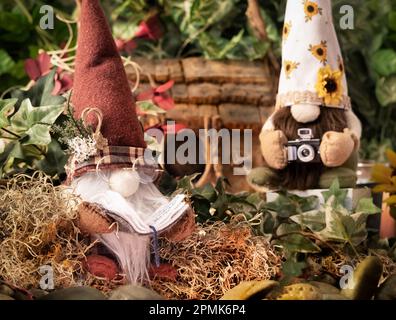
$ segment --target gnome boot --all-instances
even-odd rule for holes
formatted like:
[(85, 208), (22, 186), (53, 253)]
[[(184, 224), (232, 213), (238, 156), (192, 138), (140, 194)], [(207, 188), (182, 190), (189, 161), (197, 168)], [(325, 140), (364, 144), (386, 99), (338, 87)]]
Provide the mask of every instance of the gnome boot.
[(259, 167), (252, 169), (247, 176), (247, 181), (250, 187), (256, 191), (259, 192), (266, 192), (270, 190), (270, 185), (277, 179), (278, 175), (273, 169), (266, 167)]
[(342, 166), (335, 168), (328, 168), (324, 171), (320, 177), (319, 184), (319, 188), (328, 189), (334, 181), (336, 179), (338, 179), (341, 188), (353, 188), (356, 186), (357, 178), (357, 174), (356, 172), (358, 160), (358, 152), (354, 151), (350, 157)]

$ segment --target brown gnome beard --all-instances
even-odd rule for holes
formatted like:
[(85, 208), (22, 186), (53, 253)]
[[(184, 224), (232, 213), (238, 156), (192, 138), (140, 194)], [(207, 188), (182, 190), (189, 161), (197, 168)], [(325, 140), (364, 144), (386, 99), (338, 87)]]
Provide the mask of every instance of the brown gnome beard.
[[(301, 128), (310, 128), (315, 139), (320, 138), (328, 131), (344, 132), (342, 131), (348, 127), (346, 118), (345, 111), (341, 109), (321, 107), (321, 111), (319, 116), (315, 121), (308, 123), (299, 123), (292, 116), (290, 108), (286, 107), (278, 110), (274, 115), (273, 122), (275, 130), (281, 130), (286, 136), (288, 141), (295, 140), (299, 138), (297, 131)], [(303, 190), (313, 188), (317, 188), (319, 180), (325, 166), (321, 163), (301, 163), (291, 162), (285, 169), (276, 171), (276, 178), (269, 183), (274, 186), (292, 190), (292, 189)]]

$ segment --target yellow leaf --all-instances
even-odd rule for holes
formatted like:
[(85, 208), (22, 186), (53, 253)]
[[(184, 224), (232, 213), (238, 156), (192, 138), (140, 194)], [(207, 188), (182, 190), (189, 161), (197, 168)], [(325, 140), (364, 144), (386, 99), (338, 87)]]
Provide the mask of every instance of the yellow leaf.
[(392, 193), (396, 193), (396, 187), (395, 185), (387, 184), (381, 184), (374, 186), (373, 191), (375, 193), (387, 192)]
[(393, 205), (396, 204), (396, 195), (392, 195), (394, 196), (390, 196), (388, 199), (387, 198), (385, 202), (389, 205)]
[(371, 172), (372, 180), (376, 182), (386, 184), (391, 182), (391, 178), (393, 170), (390, 168), (382, 164), (377, 164), (375, 165), (374, 165)]
[(388, 149), (387, 149), (385, 153), (386, 153), (386, 156), (389, 161), (392, 168), (396, 168), (396, 152), (392, 151), (394, 150)]

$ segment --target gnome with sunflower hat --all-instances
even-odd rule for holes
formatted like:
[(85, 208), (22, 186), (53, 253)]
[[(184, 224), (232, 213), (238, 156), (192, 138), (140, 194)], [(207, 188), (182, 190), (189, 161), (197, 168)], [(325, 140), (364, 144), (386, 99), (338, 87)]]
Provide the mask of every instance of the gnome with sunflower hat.
[(338, 178), (342, 187), (354, 187), (357, 179), (356, 173), (357, 157), (361, 132), (361, 124), (353, 112), (351, 106), (341, 52), (333, 22), (331, 0), (288, 0), (283, 31), (282, 56), (282, 67), (275, 111), (265, 123), (260, 134), (261, 150), (267, 166), (253, 169), (248, 177), (248, 181), (256, 190), (264, 190), (280, 188), (303, 190), (313, 188), (328, 188), (334, 179)]
[[(155, 183), (160, 173), (150, 150), (146, 148), (142, 127), (137, 117), (134, 100), (120, 56), (103, 12), (98, 0), (80, 0), (80, 17), (73, 89), (71, 99), (77, 124), (83, 122), (84, 128), (79, 128), (79, 132), (85, 132), (85, 136), (72, 138), (73, 152), (67, 167), (68, 179), (72, 191), (82, 199), (79, 209), (80, 228), (103, 244), (118, 260), (122, 272), (132, 284), (146, 280), (150, 263), (150, 251), (152, 239), (156, 240), (159, 235), (166, 234), (172, 239), (172, 229), (180, 233), (180, 224), (190, 220), (185, 217), (192, 217), (192, 225), (195, 218), (183, 195), (177, 195), (171, 199), (161, 194)], [(159, 257), (157, 251), (156, 260), (157, 266)], [(158, 251), (157, 244), (153, 248)], [(91, 129), (92, 135), (87, 134)]]

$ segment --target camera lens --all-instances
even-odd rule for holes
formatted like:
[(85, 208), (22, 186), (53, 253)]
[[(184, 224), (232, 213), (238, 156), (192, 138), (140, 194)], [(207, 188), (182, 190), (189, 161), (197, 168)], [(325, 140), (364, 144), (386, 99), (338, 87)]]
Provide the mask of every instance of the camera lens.
[(301, 152), (302, 156), (304, 157), (308, 157), (310, 154), (310, 150), (306, 149), (303, 149)]
[(306, 144), (299, 146), (297, 153), (298, 159), (302, 162), (311, 162), (315, 157), (315, 152), (314, 148), (310, 145)]

